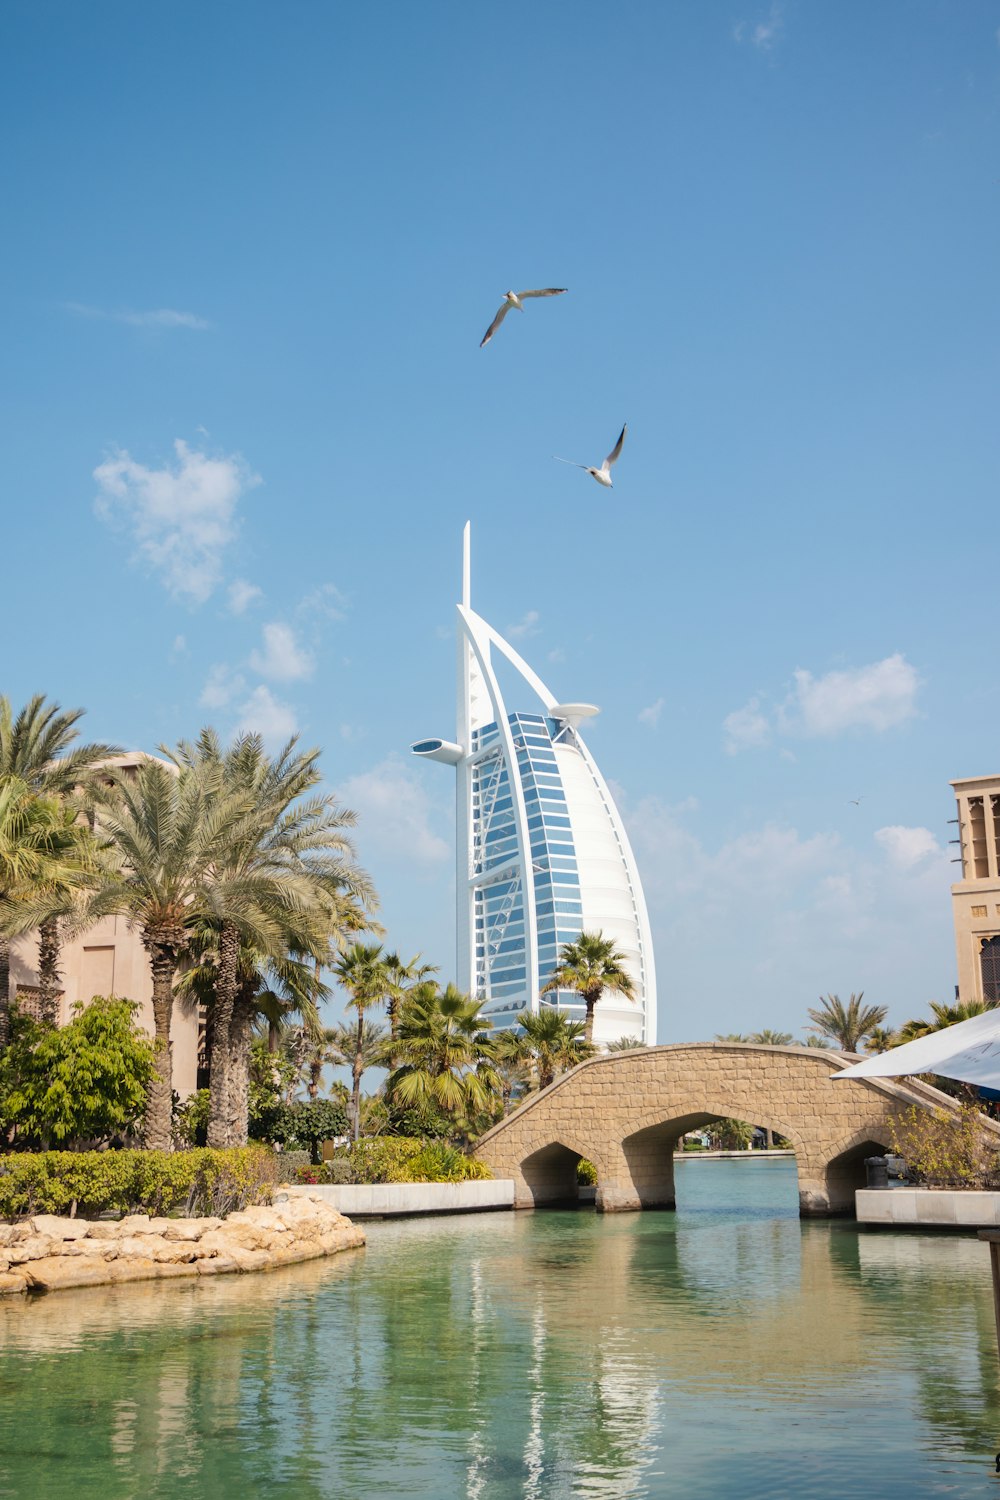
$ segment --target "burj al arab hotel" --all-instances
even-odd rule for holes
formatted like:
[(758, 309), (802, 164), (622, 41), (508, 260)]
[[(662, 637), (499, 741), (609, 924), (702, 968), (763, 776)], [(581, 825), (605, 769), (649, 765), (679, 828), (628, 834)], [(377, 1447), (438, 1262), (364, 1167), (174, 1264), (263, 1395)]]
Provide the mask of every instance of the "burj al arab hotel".
[[(610, 937), (624, 956), (635, 987), (634, 1000), (606, 993), (595, 1013), (594, 1041), (600, 1046), (626, 1036), (651, 1046), (656, 1040), (656, 988), (650, 926), (635, 860), (615, 802), (581, 734), (582, 725), (599, 710), (587, 703), (560, 703), (511, 645), (471, 607), (470, 525), (464, 530), (462, 602), (458, 606), (458, 695), (456, 740), (423, 739), (410, 747), (417, 756), (455, 766), (457, 785), (457, 984), (480, 998), (494, 1028), (516, 1027), (521, 1015), (552, 1003), (576, 1019), (584, 1019), (584, 1005), (573, 991), (540, 992), (555, 970), (559, 947), (587, 930)], [(498, 656), (505, 659), (537, 706), (530, 710), (507, 708), (497, 676)]]

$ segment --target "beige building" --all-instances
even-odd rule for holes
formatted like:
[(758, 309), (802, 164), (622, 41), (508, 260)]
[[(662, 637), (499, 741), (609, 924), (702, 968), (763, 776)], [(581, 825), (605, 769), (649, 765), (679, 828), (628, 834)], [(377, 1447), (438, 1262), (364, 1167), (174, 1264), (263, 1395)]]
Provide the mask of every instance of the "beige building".
[[(83, 935), (63, 943), (60, 953), (61, 993), (59, 999), (59, 1025), (71, 1020), (75, 1004), (85, 1004), (95, 996), (116, 996), (138, 1003), (137, 1021), (152, 1037), (154, 1030), (152, 1004), (152, 979), (148, 957), (138, 930), (130, 927), (124, 916), (104, 917)], [(174, 1088), (183, 1099), (196, 1088), (199, 1047), (199, 1015), (197, 1006), (178, 999), (174, 1007), (171, 1037)], [(23, 1010), (37, 1013), (39, 986), (37, 932), (15, 940), (11, 946), (11, 992)], [(133, 752), (108, 763), (127, 772), (147, 757), (143, 752)]]
[(954, 841), (961, 851), (962, 879), (952, 887), (959, 998), (962, 1003), (976, 1000), (1000, 1003), (1000, 775), (989, 777), (964, 778), (951, 782), (956, 794), (958, 838)]

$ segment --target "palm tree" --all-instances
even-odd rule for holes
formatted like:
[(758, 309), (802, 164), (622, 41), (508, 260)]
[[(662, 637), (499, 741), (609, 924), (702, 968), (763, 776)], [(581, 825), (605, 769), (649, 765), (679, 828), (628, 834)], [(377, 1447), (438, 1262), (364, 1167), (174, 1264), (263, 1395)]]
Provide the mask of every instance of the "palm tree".
[(438, 966), (428, 963), (421, 963), (421, 954), (417, 954), (407, 962), (403, 962), (396, 952), (387, 955), (385, 960), (388, 984), (386, 995), (386, 1007), (391, 1037), (396, 1035), (399, 1010), (407, 994), (412, 987), (423, 982), (438, 972)]
[(888, 1007), (875, 1005), (862, 1006), (863, 992), (852, 993), (846, 1007), (837, 995), (829, 995), (821, 1000), (819, 1009), (808, 1008), (808, 1013), (813, 1023), (812, 1029), (820, 1035), (830, 1038), (841, 1050), (852, 1053), (857, 1052), (863, 1039), (876, 1027), (881, 1025), (888, 1013)]
[(384, 1003), (391, 983), (385, 954), (381, 945), (356, 942), (342, 954), (333, 969), (349, 996), (349, 1003), (357, 1012), (357, 1020), (354, 1026), (354, 1040), (349, 1053), (352, 1071), (351, 1118), (352, 1140), (358, 1141), (360, 1133), (360, 1114), (361, 1080), (365, 1065), (365, 1011), (376, 1005)]
[(792, 1033), (764, 1029), (749, 1036), (748, 1041), (756, 1045), (779, 1046), (789, 1045), (793, 1039)]
[(738, 1033), (729, 1033), (727, 1034), (715, 1034), (714, 1040), (719, 1043), (750, 1044), (753, 1040), (752, 1036)]
[(634, 983), (623, 967), (625, 960), (612, 941), (599, 932), (593, 933), (582, 932), (576, 941), (562, 946), (559, 956), (559, 965), (554, 975), (543, 987), (543, 992), (568, 989), (576, 991), (582, 998), (586, 1007), (585, 1040), (592, 1043), (596, 1007), (605, 991), (621, 994), (631, 999), (634, 995)]
[(622, 1036), (616, 1040), (607, 1044), (607, 1052), (621, 1052), (629, 1050), (640, 1049), (644, 1048), (647, 1044), (639, 1038), (628, 1036)]
[(536, 1013), (523, 1013), (519, 1023), (537, 1071), (539, 1088), (543, 1089), (553, 1082), (557, 1073), (575, 1066), (593, 1054), (595, 1049), (585, 1036), (585, 1022), (571, 1020), (554, 1006), (545, 1005)]
[(910, 1020), (900, 1028), (897, 1039), (899, 1043), (911, 1041), (997, 1008), (996, 1002), (972, 1000), (949, 1005), (938, 1002), (930, 1002), (931, 1018)]
[(506, 1116), (512, 1109), (515, 1096), (520, 1096), (530, 1084), (530, 1065), (534, 1058), (529, 1042), (523, 1031), (506, 1029), (493, 1034), (493, 1064), (498, 1080), (502, 1116)]
[(340, 1039), (338, 1029), (321, 1027), (310, 1033), (306, 1029), (306, 1052), (301, 1068), (307, 1088), (307, 1093), (310, 1099), (318, 1098), (321, 1089), (323, 1068), (328, 1064), (341, 1065), (346, 1059), (339, 1044)]
[(144, 1142), (149, 1149), (171, 1150), (172, 1078), (170, 1036), (175, 980), (181, 959), (190, 946), (199, 917), (208, 909), (208, 892), (228, 839), (246, 815), (243, 802), (222, 796), (218, 787), (209, 790), (204, 777), (184, 767), (178, 772), (153, 759), (143, 761), (130, 779), (113, 772), (108, 786), (95, 786), (94, 797), (99, 810), (101, 834), (116, 855), (116, 868), (106, 871), (87, 903), (87, 919), (120, 913), (136, 924), (149, 957), (153, 989), (155, 1063), (144, 1128)]
[(889, 1027), (875, 1026), (868, 1034), (864, 1041), (865, 1052), (869, 1054), (876, 1054), (888, 1050), (896, 1044), (896, 1033)]
[(73, 821), (57, 798), (34, 795), (27, 783), (17, 776), (0, 775), (0, 1051), (6, 1047), (10, 1038), (10, 939), (37, 925), (39, 910), (46, 910), (53, 890), (79, 887), (86, 860), (81, 851), (88, 840), (86, 831)]
[[(365, 1071), (374, 1066), (384, 1065), (383, 1055), (387, 1039), (387, 1031), (377, 1022), (364, 1019), (359, 1033), (356, 1023), (340, 1022), (327, 1033), (331, 1039), (330, 1056), (328, 1060), (338, 1065), (349, 1065), (352, 1069), (352, 1090), (349, 1102), (349, 1115), (352, 1119), (357, 1118), (359, 1133), (363, 1106), (360, 1093), (360, 1083)], [(353, 1080), (355, 1066), (358, 1070), (358, 1093), (356, 1103), (353, 1093)]]
[[(41, 694), (33, 696), (16, 715), (7, 696), (0, 695), (0, 777), (16, 776), (34, 793), (69, 800), (75, 816), (78, 810), (77, 795), (85, 790), (98, 763), (120, 753), (120, 747), (104, 743), (76, 744), (79, 734), (77, 725), (85, 710), (81, 709), (62, 710), (57, 703), (48, 703)], [(52, 888), (48, 910), (39, 915), (39, 983), (42, 1015), (55, 1020), (55, 999), (59, 985), (59, 920), (71, 895), (72, 887)], [(9, 979), (3, 980), (4, 965), (0, 961), (0, 1005), (9, 1004)]]
[(243, 817), (231, 823), (229, 837), (210, 873), (210, 922), (218, 928), (212, 1023), (213, 1039), (208, 1144), (215, 1147), (242, 1144), (247, 1135), (243, 1102), (247, 1095), (249, 1060), (249, 1006), (245, 1001), (233, 1026), (239, 988), (241, 943), (262, 957), (282, 958), (291, 948), (315, 957), (319, 998), (319, 961), (327, 956), (337, 900), (344, 893), (373, 900), (369, 878), (353, 864), (353, 851), (344, 830), (355, 822), (355, 814), (336, 805), (332, 796), (305, 797), (320, 779), (317, 750), (297, 752), (294, 737), (273, 759), (265, 754), (260, 735), (241, 734), (224, 753), (213, 730), (205, 728), (193, 745), (183, 741), (171, 755), (175, 765), (204, 780), (207, 794), (244, 803)]
[(79, 732), (76, 726), (84, 713), (83, 709), (62, 710), (58, 704), (47, 704), (43, 695), (35, 695), (15, 717), (9, 700), (0, 694), (0, 776), (17, 776), (33, 790), (52, 795), (69, 795), (89, 779), (98, 762), (121, 753), (120, 747), (101, 743), (75, 745)]
[(386, 1083), (387, 1096), (406, 1106), (435, 1107), (454, 1117), (468, 1117), (488, 1110), (500, 1092), (500, 1080), (494, 1066), (495, 1044), (489, 1035), (488, 1022), (480, 1013), (480, 1003), (457, 990), (451, 983), (442, 992), (434, 981), (425, 981), (412, 990), (401, 1010), (396, 1038), (389, 1045), (397, 1061)]

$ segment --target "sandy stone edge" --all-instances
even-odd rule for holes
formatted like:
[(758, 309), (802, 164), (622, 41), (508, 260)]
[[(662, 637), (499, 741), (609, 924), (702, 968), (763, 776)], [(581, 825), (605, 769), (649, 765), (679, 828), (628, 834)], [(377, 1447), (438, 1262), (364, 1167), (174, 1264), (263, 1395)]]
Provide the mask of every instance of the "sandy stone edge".
[[(137, 1218), (114, 1225), (122, 1242), (117, 1246), (107, 1233), (113, 1226), (101, 1224), (96, 1244), (91, 1240), (82, 1254), (89, 1227), (78, 1221), (65, 1221), (64, 1238), (58, 1233), (59, 1219), (42, 1215), (50, 1235), (32, 1233), (36, 1220), (22, 1226), (0, 1225), (0, 1235), (16, 1237), (12, 1249), (31, 1246), (31, 1258), (0, 1268), (0, 1297), (111, 1284), (268, 1270), (322, 1258), (366, 1245), (364, 1231), (337, 1213), (310, 1200), (311, 1212), (295, 1214), (296, 1223), (280, 1220), (280, 1210), (252, 1209), (232, 1216), (232, 1220), (170, 1221), (186, 1228), (169, 1256), (141, 1254), (143, 1237), (152, 1251), (163, 1236), (153, 1233), (164, 1221), (139, 1224), (139, 1239), (128, 1235)], [(192, 1240), (211, 1237), (211, 1249), (188, 1241)], [(129, 1253), (119, 1254), (127, 1239)]]

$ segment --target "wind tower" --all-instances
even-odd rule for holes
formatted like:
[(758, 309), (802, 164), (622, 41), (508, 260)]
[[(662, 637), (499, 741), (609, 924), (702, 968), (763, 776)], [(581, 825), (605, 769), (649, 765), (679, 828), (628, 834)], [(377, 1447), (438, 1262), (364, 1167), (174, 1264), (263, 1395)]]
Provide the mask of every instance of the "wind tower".
[[(651, 936), (645, 902), (633, 853), (615, 802), (582, 736), (580, 727), (599, 710), (589, 703), (560, 703), (526, 662), (471, 606), (470, 523), (463, 532), (462, 598), (457, 610), (457, 719), (455, 740), (425, 739), (412, 744), (412, 753), (456, 768), (457, 983), (480, 999), (495, 1028), (515, 1027), (522, 1013), (553, 1003), (576, 1019), (584, 1018), (583, 1002), (572, 992), (540, 993), (555, 968), (559, 947), (585, 931), (602, 931), (622, 951), (635, 986), (635, 1000), (608, 994), (596, 1008), (594, 1037), (599, 1046), (627, 1035), (650, 1046), (656, 1041), (656, 986)], [(495, 669), (495, 653), (511, 666), (538, 703), (533, 712), (507, 709)]]

